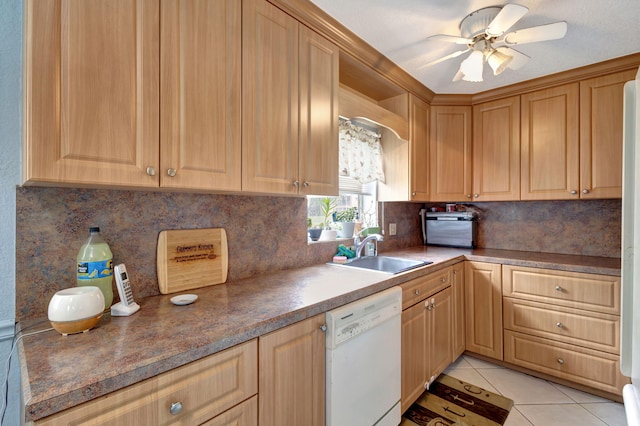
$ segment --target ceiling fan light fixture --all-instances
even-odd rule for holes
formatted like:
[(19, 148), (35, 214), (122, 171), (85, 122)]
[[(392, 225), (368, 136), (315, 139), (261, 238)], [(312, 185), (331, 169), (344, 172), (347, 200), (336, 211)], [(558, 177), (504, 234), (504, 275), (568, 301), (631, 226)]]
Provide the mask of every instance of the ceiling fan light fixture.
[(492, 69), (495, 77), (501, 73), (509, 66), (513, 59), (513, 56), (508, 55), (497, 50), (491, 50), (487, 56), (487, 62)]
[(484, 56), (482, 52), (478, 50), (475, 50), (461, 63), (459, 72), (462, 73), (462, 80), (466, 81), (475, 82), (483, 82), (482, 74), (483, 68)]

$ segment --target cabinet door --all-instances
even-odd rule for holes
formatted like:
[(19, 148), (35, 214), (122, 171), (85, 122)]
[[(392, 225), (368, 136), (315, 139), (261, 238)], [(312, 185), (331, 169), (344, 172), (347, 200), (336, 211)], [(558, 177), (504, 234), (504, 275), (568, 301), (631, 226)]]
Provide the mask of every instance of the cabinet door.
[(464, 286), (464, 261), (452, 266), (452, 278), (451, 282), (452, 300), (452, 362), (456, 360), (465, 350), (465, 320), (464, 297), (465, 293)]
[(153, 0), (83, 1), (27, 0), (25, 8), (25, 110), (24, 179), (28, 182), (62, 183), (96, 185), (117, 185), (137, 187), (158, 187), (158, 177), (146, 172), (147, 168), (158, 169), (159, 155), (159, 2)]
[(299, 148), (300, 152), (299, 174), (300, 194), (338, 195), (338, 146), (339, 54), (339, 47), (300, 24), (299, 56), (300, 124)]
[(520, 97), (516, 96), (473, 106), (473, 201), (507, 201), (520, 199)]
[(473, 352), (500, 360), (503, 359), (502, 313), (501, 264), (465, 261), (465, 302), (466, 324), (466, 349)]
[(429, 148), (430, 152), (430, 167), (431, 201), (468, 201), (471, 196), (471, 151), (472, 135), (471, 120), (472, 112), (471, 107), (459, 106), (432, 106), (431, 111)]
[(161, 162), (160, 179), (162, 187), (225, 190), (239, 191), (241, 187), (241, 11), (240, 2), (232, 0), (167, 0), (162, 2), (161, 39), (161, 59), (160, 88), (162, 96), (161, 105)]
[(586, 80), (580, 82), (580, 198), (622, 198), (622, 158), (623, 126), (623, 103), (624, 83), (635, 78), (636, 69)]
[(402, 343), (401, 358), (401, 409), (403, 413), (424, 391), (429, 373), (428, 348), (427, 307), (429, 300), (427, 299), (402, 311), (402, 334), (401, 339)]
[(320, 330), (325, 321), (325, 315), (321, 314), (266, 335), (259, 338), (259, 424), (263, 426), (298, 425), (321, 426), (325, 423), (325, 334)]
[(409, 130), (410, 160), (409, 164), (410, 170), (410, 197), (411, 201), (428, 201), (430, 189), (429, 174), (430, 163), (429, 160), (429, 124), (430, 108), (428, 104), (412, 95), (409, 95)]
[(451, 288), (449, 287), (430, 298), (430, 307), (428, 316), (429, 340), (428, 348), (429, 352), (429, 383), (432, 383), (438, 376), (443, 371), (452, 363), (452, 299)]
[(298, 185), (293, 184), (299, 181), (298, 168), (298, 115), (299, 111), (298, 96), (298, 66), (299, 62), (298, 49), (298, 21), (264, 0), (245, 0), (243, 4), (243, 84), (242, 123), (243, 127), (242, 146), (242, 191), (293, 194), (298, 194)]
[(521, 200), (579, 199), (579, 177), (578, 122), (579, 118), (578, 107), (579, 87), (577, 82), (566, 85), (521, 95)]

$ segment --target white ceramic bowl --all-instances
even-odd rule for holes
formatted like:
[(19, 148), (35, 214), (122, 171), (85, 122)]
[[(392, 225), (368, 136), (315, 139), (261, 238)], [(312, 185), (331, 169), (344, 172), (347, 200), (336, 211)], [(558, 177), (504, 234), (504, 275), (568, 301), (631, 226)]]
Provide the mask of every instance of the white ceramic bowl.
[(105, 306), (104, 297), (100, 289), (95, 286), (80, 286), (66, 289), (56, 292), (50, 301), (48, 308), (48, 317), (51, 322), (64, 322), (84, 320), (95, 317), (102, 314)]

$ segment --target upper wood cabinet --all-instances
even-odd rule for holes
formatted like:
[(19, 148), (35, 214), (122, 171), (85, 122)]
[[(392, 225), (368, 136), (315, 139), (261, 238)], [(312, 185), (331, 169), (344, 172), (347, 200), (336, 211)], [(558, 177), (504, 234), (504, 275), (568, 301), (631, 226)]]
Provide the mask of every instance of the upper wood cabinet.
[(410, 201), (428, 201), (430, 192), (429, 171), (430, 166), (429, 157), (429, 130), (430, 108), (428, 104), (412, 95), (409, 95), (409, 128), (410, 134), (409, 139), (410, 153), (409, 164), (410, 186)]
[(35, 0), (27, 3), (27, 28), (25, 112), (25, 180), (29, 182), (136, 187), (161, 187), (209, 190), (240, 190), (241, 144), (240, 102), (241, 90), (241, 11), (238, 2), (230, 0), (168, 1), (132, 1), (55, 2)]
[(110, 184), (137, 187), (157, 187), (160, 176), (146, 173), (147, 168), (157, 169), (159, 164), (159, 36), (160, 6), (158, 1), (55, 1), (27, 0), (25, 8), (25, 17), (24, 180), (28, 183)]
[(580, 86), (580, 198), (620, 198), (622, 194), (622, 159), (623, 129), (623, 102), (624, 84), (635, 78), (636, 69), (581, 81)]
[(242, 191), (295, 194), (338, 195), (338, 129), (339, 51), (336, 46), (313, 32), (279, 9), (263, 0), (248, 0), (243, 2), (243, 94)]
[(162, 2), (160, 65), (160, 89), (161, 97), (160, 120), (160, 183), (162, 187), (176, 188), (211, 189), (241, 191), (241, 9), (240, 2), (229, 0), (167, 0)]
[(521, 120), (521, 200), (578, 199), (579, 193), (579, 83), (569, 84), (522, 95), (521, 100), (522, 115)]
[(430, 186), (431, 190), (430, 200), (446, 202), (461, 201), (468, 201), (471, 197), (471, 190), (472, 170), (471, 166), (472, 142), (472, 108), (465, 106), (431, 106), (430, 133)]
[(473, 201), (508, 201), (520, 199), (520, 97), (516, 96), (473, 106)]

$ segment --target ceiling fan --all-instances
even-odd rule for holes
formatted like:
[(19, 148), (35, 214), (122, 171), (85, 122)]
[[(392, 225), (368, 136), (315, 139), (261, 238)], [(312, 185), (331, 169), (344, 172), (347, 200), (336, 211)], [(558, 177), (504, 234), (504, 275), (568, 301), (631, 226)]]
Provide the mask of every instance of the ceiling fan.
[(462, 55), (467, 52), (471, 51), (470, 55), (461, 63), (460, 68), (454, 77), (453, 82), (461, 80), (476, 82), (482, 82), (483, 63), (487, 62), (493, 71), (494, 75), (498, 75), (507, 68), (516, 70), (525, 64), (530, 58), (526, 55), (512, 48), (512, 46), (529, 43), (559, 39), (564, 37), (567, 31), (567, 23), (562, 21), (515, 31), (506, 32), (529, 11), (527, 7), (515, 4), (508, 4), (503, 7), (486, 7), (473, 12), (465, 17), (460, 24), (460, 30), (461, 36), (441, 35), (430, 36), (429, 39), (454, 43), (467, 46), (466, 49), (457, 51), (419, 67), (424, 68)]

